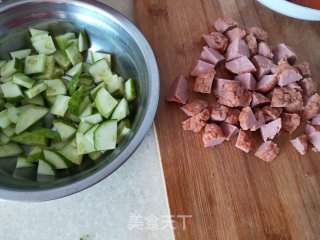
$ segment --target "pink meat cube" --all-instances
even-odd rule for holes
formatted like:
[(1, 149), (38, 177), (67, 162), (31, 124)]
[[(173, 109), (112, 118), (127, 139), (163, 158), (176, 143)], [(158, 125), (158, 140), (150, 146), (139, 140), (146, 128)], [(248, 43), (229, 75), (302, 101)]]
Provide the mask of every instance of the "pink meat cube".
[(235, 107), (246, 106), (250, 105), (251, 100), (252, 99), (251, 94), (251, 93), (239, 85), (235, 84), (226, 83), (224, 86), (222, 93), (219, 97), (218, 102), (223, 105), (231, 107)]
[(278, 81), (278, 77), (277, 74), (272, 74), (274, 75), (264, 75), (257, 84), (256, 89), (257, 92), (266, 93), (272, 90), (276, 85)]
[(232, 137), (237, 135), (239, 132), (239, 128), (233, 125), (223, 122), (222, 123), (221, 121), (220, 126), (223, 132), (226, 139), (227, 140), (229, 141)]
[(201, 60), (196, 60), (191, 68), (190, 75), (195, 77), (199, 76), (203, 74), (205, 74), (211, 71), (214, 71), (215, 66), (206, 62), (205, 62)]
[(266, 123), (263, 111), (259, 111), (254, 114), (256, 119), (256, 123), (252, 128), (251, 126), (250, 131), (255, 131), (261, 128), (261, 126), (262, 126)]
[(278, 155), (280, 151), (280, 150), (276, 144), (274, 142), (270, 141), (266, 141), (259, 147), (255, 154), (255, 156), (261, 159), (266, 162), (270, 162), (275, 159)]
[(297, 129), (300, 124), (301, 120), (301, 117), (297, 114), (293, 113), (281, 113), (282, 127), (285, 130), (291, 134)]
[(275, 120), (279, 118), (281, 114), (283, 109), (281, 108), (273, 108), (269, 106), (265, 106), (267, 107), (262, 108), (262, 110), (264, 114), (265, 120), (267, 122), (271, 122), (269, 121)]
[(212, 124), (207, 124), (205, 128), (205, 132), (203, 135), (204, 148), (214, 147), (224, 142), (225, 141), (225, 137), (222, 130), (217, 124), (211, 123)]
[(228, 38), (230, 41), (231, 42), (236, 39), (238, 39), (236, 38), (242, 39), (246, 36), (246, 32), (243, 30), (237, 27), (231, 30), (226, 32), (225, 34)]
[(304, 62), (296, 65), (295, 66), (295, 67), (304, 78), (309, 77), (311, 76), (311, 72), (309, 64), (310, 63)]
[(316, 93), (307, 99), (305, 105), (303, 113), (303, 115), (307, 120), (311, 119), (317, 115), (319, 112), (320, 114), (320, 98), (319, 94)]
[(281, 118), (279, 118), (275, 120), (260, 127), (262, 137), (265, 142), (269, 139), (274, 139), (275, 137), (280, 131), (282, 127), (282, 123)]
[(241, 111), (239, 109), (235, 108), (229, 108), (228, 114), (226, 120), (225, 118), (224, 122), (229, 123), (229, 124), (238, 126), (239, 124), (239, 116)]
[(275, 49), (273, 53), (274, 53), (274, 60), (277, 64), (281, 61), (286, 61), (292, 65), (294, 65), (297, 59), (297, 56), (293, 50), (289, 47), (283, 43), (280, 43)]
[(249, 49), (248, 47), (244, 40), (242, 39), (237, 38), (229, 44), (229, 45), (226, 52), (226, 61), (231, 61), (235, 59), (239, 58), (243, 56), (247, 56), (249, 59), (250, 55)]
[(238, 26), (238, 22), (231, 18), (218, 18), (214, 23), (214, 28), (215, 26), (216, 30), (222, 33), (223, 33), (232, 29)]
[(257, 40), (254, 36), (253, 34), (250, 34), (245, 37), (245, 38), (247, 45), (249, 49), (249, 51), (251, 55), (256, 55), (258, 50), (258, 45)]
[(228, 40), (222, 33), (218, 32), (213, 32), (209, 34), (205, 34), (201, 36), (209, 47), (219, 51), (220, 52), (225, 52), (226, 49), (228, 45)]
[(226, 64), (226, 69), (235, 74), (240, 75), (246, 73), (252, 73), (256, 72), (256, 68), (248, 58), (247, 56), (243, 56), (241, 57), (236, 59), (228, 62)]
[(308, 142), (312, 144), (314, 147), (316, 152), (319, 152), (320, 150), (320, 133), (319, 129), (312, 127), (308, 126), (313, 129), (312, 130), (306, 131), (307, 135)]
[(302, 79), (302, 77), (297, 70), (297, 69), (289, 65), (285, 64), (281, 64), (277, 69), (277, 74), (279, 78), (278, 83), (279, 86), (283, 87), (295, 82), (296, 82)]
[(244, 88), (248, 90), (250, 90), (254, 91), (256, 87), (257, 82), (256, 81), (256, 80), (251, 73), (246, 73), (235, 77), (235, 80), (240, 82), (240, 85)]
[(240, 86), (240, 82), (232, 80), (225, 79), (219, 78), (215, 79), (214, 78), (213, 91), (214, 89), (214, 94), (217, 96), (221, 96), (223, 92), (224, 88), (224, 85), (228, 83), (229, 84), (234, 84), (238, 86)]
[(270, 99), (261, 94), (256, 92), (252, 92), (252, 99), (251, 106), (252, 108), (266, 104), (268, 104), (272, 101)]
[(305, 128), (305, 132), (307, 135), (307, 136), (317, 131), (317, 129), (315, 128), (316, 127), (309, 124), (307, 124)]
[(222, 62), (225, 60), (224, 56), (222, 55), (217, 51), (212, 48), (205, 46), (201, 54), (201, 60), (202, 60), (209, 63), (214, 65), (217, 66)]
[(302, 135), (290, 141), (294, 147), (301, 155), (305, 155), (307, 152), (308, 147), (308, 143), (307, 136), (306, 135)]
[(245, 152), (248, 153), (253, 150), (254, 146), (254, 140), (252, 135), (250, 131), (245, 131), (241, 129), (240, 129), (236, 143), (236, 147)]
[(287, 87), (295, 91), (300, 92), (302, 93), (303, 91), (301, 87), (299, 86), (297, 82), (293, 82), (295, 83), (292, 83), (286, 86)]
[(263, 76), (273, 73), (271, 72), (275, 72), (275, 70), (277, 67), (273, 62), (273, 61), (263, 56), (257, 55), (252, 58), (252, 62), (255, 66), (257, 68), (257, 72), (256, 75), (257, 79), (261, 79)]
[(203, 111), (208, 107), (208, 103), (206, 101), (200, 100), (195, 100), (187, 104), (182, 107), (181, 108), (182, 111), (188, 116), (192, 117), (197, 115)]
[(282, 88), (275, 88), (273, 91), (271, 105), (269, 106), (274, 107), (285, 107), (288, 112), (292, 112), (296, 113), (302, 111), (303, 109), (303, 99), (301, 93), (286, 87)]
[(303, 92), (303, 96), (307, 98), (313, 95), (317, 92), (317, 85), (315, 81), (311, 78), (306, 78), (302, 80), (298, 82), (298, 83), (301, 88)]
[(269, 43), (263, 42), (259, 42), (258, 47), (258, 55), (260, 55), (270, 59), (273, 59), (274, 55), (272, 52), (272, 51), (269, 45), (267, 44)]
[(311, 123), (312, 125), (316, 126), (320, 126), (320, 114), (317, 114), (316, 116), (312, 118)]
[(248, 35), (250, 34), (254, 35), (257, 40), (262, 41), (267, 41), (268, 37), (268, 33), (264, 30), (258, 27), (251, 27), (247, 29), (247, 33)]
[(192, 131), (196, 133), (200, 132), (205, 126), (210, 117), (210, 113), (207, 108), (205, 110), (198, 114), (182, 122), (182, 126), (184, 130), (187, 130)]
[(181, 75), (177, 77), (171, 86), (166, 96), (166, 100), (170, 102), (177, 102), (182, 104), (186, 104), (189, 97), (188, 90), (188, 83), (187, 78), (183, 75)]
[(227, 118), (229, 109), (228, 107), (217, 103), (211, 107), (211, 115), (210, 119), (213, 121), (223, 121)]
[(205, 93), (210, 94), (211, 92), (213, 81), (214, 77), (216, 73), (215, 70), (212, 70), (204, 74), (199, 75), (195, 80), (193, 88), (193, 91), (196, 92)]
[(244, 130), (248, 130), (250, 129), (257, 124), (257, 121), (253, 112), (251, 108), (250, 107), (246, 107), (244, 108), (243, 108), (239, 116), (239, 120), (241, 128)]

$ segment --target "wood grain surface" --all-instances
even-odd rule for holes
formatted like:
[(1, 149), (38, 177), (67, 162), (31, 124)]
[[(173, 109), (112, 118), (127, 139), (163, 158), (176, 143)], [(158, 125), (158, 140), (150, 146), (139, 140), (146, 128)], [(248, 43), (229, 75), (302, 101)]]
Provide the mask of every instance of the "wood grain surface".
[(291, 19), (271, 11), (253, 0), (135, 0), (136, 21), (153, 48), (159, 65), (161, 80), (161, 95), (155, 125), (160, 153), (165, 177), (171, 215), (188, 214), (192, 215), (192, 219), (184, 230), (180, 224), (176, 224), (175, 236), (177, 240), (196, 239), (258, 239), (320, 239), (320, 154), (311, 151), (305, 156), (300, 156), (289, 143), (290, 136), (284, 133), (276, 141), (282, 149), (279, 157), (271, 163), (266, 163), (235, 148), (234, 141), (219, 146), (213, 149), (203, 149), (202, 134), (195, 134), (181, 130), (181, 123), (186, 117), (179, 109), (179, 105), (167, 103), (164, 96), (174, 78), (181, 73), (187, 74), (191, 63), (199, 57), (203, 43), (200, 36), (212, 30), (215, 18), (227, 16), (235, 18), (243, 27), (260, 26), (269, 32), (270, 43), (274, 45), (283, 41), (293, 47), (298, 55), (300, 61), (310, 61), (314, 77), (320, 85), (320, 24)]

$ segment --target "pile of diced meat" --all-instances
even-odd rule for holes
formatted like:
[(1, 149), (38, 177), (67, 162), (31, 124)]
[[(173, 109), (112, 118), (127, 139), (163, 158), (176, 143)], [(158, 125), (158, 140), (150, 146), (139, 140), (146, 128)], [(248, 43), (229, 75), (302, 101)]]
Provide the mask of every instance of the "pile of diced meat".
[[(198, 133), (204, 129), (203, 139), (204, 147), (210, 148), (229, 140), (233, 137), (237, 137), (235, 146), (248, 154), (256, 149), (255, 156), (267, 162), (271, 161), (278, 155), (280, 150), (274, 140), (281, 130), (288, 131), (291, 135), (303, 122), (307, 122), (305, 134), (291, 140), (292, 144), (298, 152), (304, 155), (307, 151), (309, 143), (313, 146), (314, 151), (320, 151), (320, 97), (317, 92), (316, 82), (312, 79), (308, 62), (297, 63), (297, 57), (295, 53), (290, 47), (283, 43), (278, 44), (274, 49), (268, 43), (268, 33), (259, 27), (252, 27), (245, 30), (238, 27), (238, 23), (230, 18), (220, 19), (213, 23), (217, 31), (201, 36), (207, 45), (203, 47), (199, 60), (195, 61), (191, 68), (190, 74), (194, 92), (206, 94), (208, 101), (197, 99), (189, 100), (189, 85), (188, 78), (183, 75), (178, 76), (173, 83), (167, 95), (167, 101), (185, 104), (180, 108), (189, 118), (182, 122), (183, 129)], [(229, 72), (232, 79), (218, 77), (225, 69)], [(261, 139), (256, 139), (257, 134)], [(259, 147), (259, 142), (263, 142)]]

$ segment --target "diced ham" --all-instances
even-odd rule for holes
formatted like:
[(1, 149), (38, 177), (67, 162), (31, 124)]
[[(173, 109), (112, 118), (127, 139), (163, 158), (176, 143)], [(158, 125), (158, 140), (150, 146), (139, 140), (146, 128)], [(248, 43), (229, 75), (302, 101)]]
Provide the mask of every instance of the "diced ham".
[(295, 66), (295, 67), (304, 78), (309, 77), (311, 76), (311, 72), (309, 64), (310, 63), (304, 62), (296, 65)]
[(237, 81), (239, 81), (241, 86), (248, 90), (254, 91), (256, 87), (257, 82), (256, 81), (256, 80), (251, 73), (247, 73), (236, 76), (235, 79)]
[(240, 129), (236, 143), (236, 147), (245, 152), (248, 153), (253, 150), (254, 146), (254, 142), (253, 137), (250, 131), (245, 131), (241, 129)]
[(274, 142), (270, 141), (266, 141), (259, 147), (255, 154), (255, 156), (261, 159), (266, 162), (270, 162), (275, 159), (278, 155), (280, 151), (280, 150), (276, 144)]
[(232, 137), (237, 135), (239, 132), (239, 128), (233, 125), (223, 122), (222, 123), (221, 121), (220, 126), (223, 132), (226, 139), (227, 140), (229, 141)]
[(251, 27), (247, 29), (247, 33), (248, 35), (250, 34), (254, 35), (257, 40), (262, 41), (267, 41), (268, 37), (268, 33), (264, 30), (258, 27)]
[(203, 74), (205, 74), (211, 71), (214, 71), (215, 66), (209, 63), (205, 62), (201, 60), (196, 60), (198, 61), (195, 61), (191, 69), (190, 74), (191, 76), (195, 76), (195, 77), (199, 76)]
[(236, 39), (238, 39), (236, 38), (242, 39), (246, 36), (246, 32), (243, 30), (237, 27), (231, 30), (226, 32), (225, 34), (228, 38), (230, 41), (231, 42)]
[(256, 92), (252, 92), (252, 99), (251, 106), (252, 108), (266, 104), (268, 104), (272, 101), (270, 99), (261, 94)]
[(301, 155), (305, 155), (307, 152), (308, 147), (308, 143), (307, 136), (306, 135), (302, 135), (290, 141), (294, 147)]
[(317, 114), (316, 116), (312, 118), (311, 123), (312, 125), (316, 126), (320, 126), (320, 114)]
[(240, 86), (240, 82), (232, 80), (225, 79), (219, 78), (215, 79), (214, 78), (213, 91), (214, 89), (214, 94), (217, 96), (221, 96), (223, 92), (224, 88), (224, 85), (228, 83), (229, 84), (234, 84), (238, 86)]
[(187, 104), (182, 107), (181, 108), (181, 109), (186, 115), (191, 117), (194, 116), (198, 115), (200, 113), (208, 107), (208, 103), (206, 101), (200, 100), (195, 100)]
[(226, 63), (226, 69), (235, 74), (240, 75), (246, 73), (252, 73), (256, 72), (256, 68), (248, 58), (247, 56), (242, 56), (242, 57), (235, 59)]
[(262, 137), (265, 142), (269, 139), (274, 139), (275, 137), (280, 131), (282, 127), (282, 123), (281, 118), (279, 118), (269, 123), (264, 125), (260, 127)]
[(247, 56), (249, 59), (250, 55), (249, 49), (248, 47), (244, 40), (242, 39), (237, 38), (229, 44), (229, 45), (226, 52), (226, 61), (231, 61), (235, 59), (239, 58), (243, 56)]
[(228, 114), (227, 117), (224, 122), (229, 123), (229, 124), (238, 126), (239, 124), (239, 116), (241, 111), (239, 109), (235, 108), (229, 108)]
[(222, 33), (218, 32), (211, 32), (210, 34), (206, 34), (202, 35), (202, 37), (206, 43), (209, 47), (219, 51), (220, 52), (225, 52), (226, 49), (228, 45), (228, 40)]
[(188, 83), (187, 78), (183, 75), (181, 75), (177, 77), (171, 86), (166, 96), (166, 100), (170, 102), (177, 102), (182, 104), (186, 104), (189, 97), (188, 88)]
[(303, 109), (303, 99), (301, 93), (286, 87), (282, 88), (275, 88), (273, 91), (271, 105), (269, 106), (274, 107), (285, 107), (288, 112), (292, 112), (296, 113), (302, 111)]
[(255, 131), (261, 128), (261, 126), (262, 126), (266, 123), (264, 115), (262, 111), (259, 111), (254, 114), (256, 119), (256, 123), (252, 128), (251, 126), (250, 131)]
[(252, 98), (250, 91), (245, 90), (244, 88), (239, 85), (232, 83), (225, 83), (224, 86), (220, 96), (219, 97), (218, 102), (221, 104), (231, 107), (249, 106)]
[(217, 124), (211, 123), (212, 124), (207, 124), (205, 128), (205, 132), (203, 136), (204, 147), (206, 148), (213, 147), (220, 144), (225, 141), (225, 137), (222, 130)]
[(311, 78), (306, 78), (302, 80), (298, 82), (298, 83), (301, 88), (303, 92), (303, 96), (308, 98), (309, 97), (313, 95), (317, 92), (317, 85), (315, 81)]
[(282, 64), (278, 66), (276, 74), (277, 74), (279, 78), (278, 83), (279, 86), (283, 87), (295, 82), (296, 82), (302, 79), (302, 77), (298, 71), (297, 70), (297, 69), (287, 64)]
[(287, 87), (295, 91), (300, 92), (302, 93), (303, 91), (301, 87), (299, 86), (297, 82), (293, 82), (295, 83), (292, 83), (286, 86)]
[(184, 130), (187, 130), (192, 131), (196, 133), (200, 132), (206, 125), (206, 123), (209, 119), (210, 117), (210, 113), (207, 108), (205, 110), (198, 114), (182, 122), (182, 126)]
[(204, 74), (199, 75), (195, 80), (193, 88), (193, 91), (197, 92), (210, 94), (211, 92), (213, 81), (214, 77), (216, 73), (215, 70), (210, 70), (210, 71)]
[(231, 18), (219, 18), (214, 22), (214, 26), (216, 29), (218, 31), (222, 33), (226, 33), (225, 32), (230, 30), (238, 26), (238, 22)]
[(281, 113), (282, 127), (285, 130), (291, 134), (297, 129), (301, 122), (301, 117), (297, 114), (293, 113)]
[(257, 55), (252, 58), (252, 62), (255, 66), (257, 69), (257, 74), (256, 72), (257, 79), (261, 79), (264, 76), (272, 73), (273, 71), (274, 73), (277, 66), (273, 63), (273, 61), (263, 56)]
[(319, 94), (316, 93), (307, 99), (305, 105), (303, 112), (303, 114), (304, 118), (308, 119), (308, 120), (313, 118), (314, 117), (319, 113), (320, 113), (320, 98)]
[(292, 65), (294, 65), (297, 59), (297, 57), (294, 51), (289, 47), (283, 43), (280, 43), (274, 50), (274, 60), (277, 64), (281, 61), (285, 60), (286, 61)]
[(307, 125), (306, 130), (307, 138), (309, 143), (311, 143), (314, 147), (316, 152), (319, 152), (320, 150), (320, 131), (319, 129), (309, 125)]
[(258, 47), (258, 55), (260, 55), (270, 59), (273, 59), (274, 55), (272, 52), (272, 51), (269, 45), (267, 44), (269, 43), (263, 42), (259, 42)]
[(272, 74), (274, 75), (264, 75), (257, 84), (256, 90), (257, 92), (266, 93), (272, 90), (276, 85), (278, 81), (278, 78), (277, 74)]
[(256, 55), (258, 50), (258, 44), (257, 40), (254, 36), (253, 34), (250, 34), (245, 37), (245, 40), (249, 49), (250, 54), (252, 55)]
[(243, 108), (239, 116), (239, 120), (241, 128), (244, 130), (248, 130), (250, 129), (257, 124), (257, 121), (253, 112), (251, 108), (250, 107), (246, 107), (244, 108)]
[(263, 108), (262, 109), (262, 110), (264, 114), (265, 120), (267, 122), (271, 122), (269, 121), (275, 120), (279, 118), (281, 114), (283, 109), (281, 108), (274, 108), (267, 106)]
[(211, 107), (211, 114), (210, 119), (213, 121), (223, 121), (227, 118), (229, 109), (228, 107), (217, 103)]
[(216, 66), (218, 65), (225, 60), (224, 56), (222, 55), (217, 51), (212, 48), (205, 46), (201, 54), (201, 60), (207, 62)]

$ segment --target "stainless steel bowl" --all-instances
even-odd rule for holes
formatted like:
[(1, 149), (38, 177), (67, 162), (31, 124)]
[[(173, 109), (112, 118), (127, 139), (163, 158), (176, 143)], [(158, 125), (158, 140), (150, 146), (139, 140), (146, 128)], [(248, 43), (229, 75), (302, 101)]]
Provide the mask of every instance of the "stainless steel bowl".
[(60, 178), (51, 182), (40, 182), (15, 179), (12, 175), (16, 159), (0, 159), (0, 199), (24, 201), (42, 201), (60, 198), (83, 190), (104, 179), (123, 164), (137, 148), (145, 136), (153, 121), (157, 107), (159, 95), (159, 75), (155, 57), (148, 43), (142, 34), (130, 21), (113, 9), (93, 0), (20, 0), (18, 1), (5, 1), (0, 4), (0, 58), (9, 58), (7, 52), (25, 47), (28, 27), (37, 27), (43, 29), (49, 29), (57, 33), (85, 28), (91, 37), (92, 50), (111, 52), (115, 58), (114, 65), (116, 72), (126, 77), (134, 77), (137, 81), (138, 97), (133, 113), (132, 133), (120, 144), (118, 148), (103, 159), (95, 162), (86, 162), (80, 170), (74, 170), (70, 176)]

